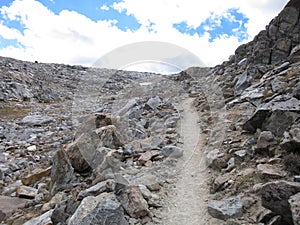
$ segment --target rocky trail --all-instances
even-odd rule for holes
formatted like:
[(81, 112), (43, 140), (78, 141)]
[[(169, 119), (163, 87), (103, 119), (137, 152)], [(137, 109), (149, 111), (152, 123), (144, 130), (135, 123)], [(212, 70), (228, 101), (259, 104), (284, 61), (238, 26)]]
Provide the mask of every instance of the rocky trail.
[(184, 225), (220, 224), (229, 225), (297, 225), (300, 220), (300, 66), (300, 9), (299, 0), (291, 0), (271, 23), (249, 43), (241, 45), (228, 60), (212, 68), (191, 67), (177, 74), (166, 75), (55, 64), (32, 63), (0, 56), (0, 225), (86, 225), (90, 224), (109, 225)]
[(205, 224), (209, 225), (220, 224), (218, 221), (209, 216), (207, 209), (207, 203), (209, 199), (208, 174), (206, 169), (203, 139), (199, 125), (199, 116), (193, 105), (193, 98), (187, 98), (182, 103), (182, 118), (180, 122), (180, 132), (183, 138), (183, 145), (184, 153), (183, 157), (179, 160), (176, 168), (177, 172), (177, 181), (170, 193), (169, 200), (167, 200), (167, 209), (165, 213), (165, 217), (162, 221), (162, 224), (172, 224), (176, 225), (187, 224), (194, 225)]

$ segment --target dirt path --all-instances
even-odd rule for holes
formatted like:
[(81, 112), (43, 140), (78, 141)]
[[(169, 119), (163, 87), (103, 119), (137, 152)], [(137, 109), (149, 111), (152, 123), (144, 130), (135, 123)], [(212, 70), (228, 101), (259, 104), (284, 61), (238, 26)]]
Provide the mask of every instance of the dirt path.
[(188, 98), (182, 103), (183, 113), (181, 120), (181, 135), (184, 141), (183, 147), (184, 151), (184, 155), (178, 162), (177, 168), (178, 170), (178, 180), (174, 189), (170, 190), (170, 194), (166, 209), (163, 213), (163, 225), (216, 225), (221, 223), (213, 218), (211, 218), (207, 211), (208, 190), (207, 183), (208, 175), (205, 169), (205, 165), (204, 154), (201, 150), (202, 143), (199, 126), (197, 124), (199, 118), (197, 113), (192, 106), (192, 99)]

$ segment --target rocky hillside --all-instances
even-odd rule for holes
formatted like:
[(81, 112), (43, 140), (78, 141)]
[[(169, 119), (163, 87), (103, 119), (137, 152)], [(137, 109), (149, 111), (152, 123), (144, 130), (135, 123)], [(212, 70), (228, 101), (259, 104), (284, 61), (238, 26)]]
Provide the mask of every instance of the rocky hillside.
[[(209, 149), (206, 157), (208, 165), (212, 170), (213, 175), (210, 186), (215, 200), (208, 204), (208, 210), (212, 216), (229, 221), (230, 224), (299, 224), (299, 191), (300, 157), (299, 153), (300, 141), (300, 75), (299, 46), (300, 22), (299, 18), (300, 8), (299, 1), (290, 1), (279, 15), (262, 31), (250, 43), (240, 46), (230, 60), (210, 70), (207, 76), (201, 83), (212, 82), (223, 91), (224, 112), (211, 114), (211, 106), (220, 105), (220, 100), (206, 98), (214, 92), (207, 91), (206, 96), (200, 95), (196, 101), (196, 106), (204, 118), (206, 116), (208, 123), (204, 128), (211, 130), (217, 126), (214, 139), (209, 139)], [(192, 75), (198, 73), (198, 68), (190, 68), (186, 72)], [(216, 123), (216, 117), (224, 123)]]
[(0, 57), (0, 221), (4, 224), (48, 225), (53, 224), (125, 224), (255, 224), (282, 225), (299, 224), (300, 180), (300, 18), (300, 4), (298, 0), (291, 0), (277, 17), (249, 43), (239, 47), (227, 62), (212, 68), (190, 68), (178, 74), (167, 75), (112, 70), (55, 64), (31, 63)]

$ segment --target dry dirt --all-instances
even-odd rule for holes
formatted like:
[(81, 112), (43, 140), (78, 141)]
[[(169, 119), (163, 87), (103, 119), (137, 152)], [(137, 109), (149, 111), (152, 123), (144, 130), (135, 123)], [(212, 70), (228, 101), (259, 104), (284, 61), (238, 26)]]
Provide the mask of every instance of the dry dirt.
[(206, 169), (205, 160), (205, 156), (203, 151), (204, 147), (203, 139), (199, 125), (197, 123), (199, 120), (198, 115), (192, 104), (193, 100), (194, 99), (188, 98), (182, 103), (182, 109), (183, 109), (181, 121), (181, 129), (180, 133), (183, 138), (183, 142), (184, 156), (177, 162), (177, 181), (174, 187), (174, 189), (170, 190), (169, 199), (166, 199), (168, 205), (164, 208), (163, 215), (162, 224), (167, 225), (182, 225), (186, 224), (191, 225), (219, 225), (220, 221), (213, 218), (207, 213), (207, 202), (209, 198), (209, 192), (207, 183), (209, 175)]

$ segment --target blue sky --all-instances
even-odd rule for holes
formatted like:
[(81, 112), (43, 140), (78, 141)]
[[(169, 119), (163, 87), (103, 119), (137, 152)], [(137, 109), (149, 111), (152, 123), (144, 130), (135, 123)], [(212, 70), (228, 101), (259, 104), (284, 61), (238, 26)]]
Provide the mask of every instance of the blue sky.
[(100, 57), (118, 47), (136, 42), (147, 41), (161, 41), (171, 43), (186, 49), (196, 55), (207, 65), (212, 66), (218, 64), (227, 59), (239, 45), (250, 40), (262, 29), (268, 24), (270, 20), (280, 12), (288, 0), (212, 0), (208, 2), (203, 0), (111, 0), (0, 0), (0, 55), (33, 61), (53, 62), (75, 64), (91, 65)]

